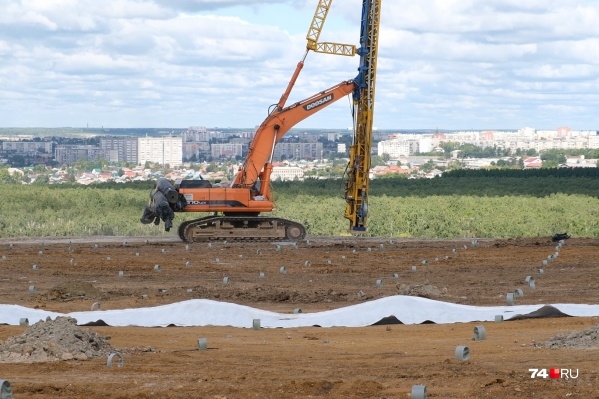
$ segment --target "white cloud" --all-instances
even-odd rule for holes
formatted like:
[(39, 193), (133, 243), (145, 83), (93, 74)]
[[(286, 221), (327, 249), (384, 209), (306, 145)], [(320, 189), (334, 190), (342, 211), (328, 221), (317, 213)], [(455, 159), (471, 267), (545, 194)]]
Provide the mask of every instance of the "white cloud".
[[(0, 0), (0, 126), (84, 126), (87, 122), (108, 126), (162, 126), (183, 127), (191, 125), (252, 127), (262, 121), (270, 104), (277, 102), (305, 48), (305, 36), (316, 1), (215, 0)], [(599, 2), (548, 0), (400, 0), (383, 2), (375, 124), (380, 128), (516, 128), (526, 124), (548, 129), (570, 122), (573, 128), (599, 128), (598, 113), (593, 108), (599, 87)], [(356, 75), (357, 59), (310, 53), (289, 101), (288, 105)], [(321, 40), (358, 43), (361, 0), (335, 1)], [(351, 123), (347, 102), (342, 100), (300, 125), (308, 127), (345, 127)]]

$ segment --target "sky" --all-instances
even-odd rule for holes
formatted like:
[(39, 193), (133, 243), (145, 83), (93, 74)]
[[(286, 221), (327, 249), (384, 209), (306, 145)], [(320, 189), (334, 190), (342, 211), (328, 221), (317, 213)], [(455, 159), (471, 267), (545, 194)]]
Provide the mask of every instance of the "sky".
[[(305, 50), (307, 34), (318, 0), (0, 0), (0, 127), (164, 127), (253, 128), (263, 121), (271, 104), (277, 103)], [(526, 127), (551, 130), (565, 125), (577, 130), (599, 130), (599, 0), (382, 0), (374, 122), (376, 129), (515, 129)], [(311, 52), (287, 103), (294, 103), (356, 76), (359, 59)], [(339, 43), (358, 44), (362, 1), (356, 0), (334, 0), (319, 40)], [(346, 129), (352, 125), (349, 99), (342, 99), (295, 126), (299, 128)]]

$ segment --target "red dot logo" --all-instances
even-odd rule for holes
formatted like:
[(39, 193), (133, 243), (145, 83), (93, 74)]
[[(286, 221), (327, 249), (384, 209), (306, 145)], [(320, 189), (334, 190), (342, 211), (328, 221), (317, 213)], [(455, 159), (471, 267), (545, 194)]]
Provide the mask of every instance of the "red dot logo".
[(555, 368), (551, 368), (550, 371), (550, 378), (553, 379), (559, 379), (560, 377), (560, 369)]

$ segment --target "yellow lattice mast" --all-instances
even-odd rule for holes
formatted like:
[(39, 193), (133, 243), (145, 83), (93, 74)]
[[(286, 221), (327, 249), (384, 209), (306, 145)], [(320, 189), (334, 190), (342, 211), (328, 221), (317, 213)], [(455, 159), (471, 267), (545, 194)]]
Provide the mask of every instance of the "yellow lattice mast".
[(360, 57), (359, 73), (356, 79), (356, 89), (353, 96), (354, 102), (354, 137), (350, 152), (350, 158), (347, 171), (345, 199), (347, 200), (345, 216), (350, 222), (350, 231), (354, 233), (365, 232), (368, 213), (369, 173), (371, 161), (373, 118), (379, 34), (381, 0), (363, 0), (360, 46), (358, 53)]
[(333, 0), (320, 0), (313, 18), (310, 28), (306, 37), (308, 42), (307, 44), (307, 48), (315, 52), (340, 55), (349, 56), (354, 56), (356, 53), (356, 47), (353, 45), (343, 44), (328, 42), (318, 42), (320, 34), (329, 11), (332, 1)]

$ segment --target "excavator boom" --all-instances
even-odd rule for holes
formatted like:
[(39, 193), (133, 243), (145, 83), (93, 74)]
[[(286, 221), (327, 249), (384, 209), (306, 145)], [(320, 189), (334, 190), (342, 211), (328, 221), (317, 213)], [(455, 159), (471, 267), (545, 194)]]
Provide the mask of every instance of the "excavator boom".
[(293, 126), (319, 111), (353, 92), (356, 86), (352, 79), (341, 83), (285, 108), (272, 112), (258, 128), (252, 141), (244, 164), (233, 185), (235, 187), (250, 187), (255, 184), (266, 162), (271, 160), (275, 146)]

